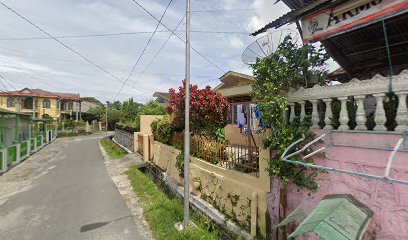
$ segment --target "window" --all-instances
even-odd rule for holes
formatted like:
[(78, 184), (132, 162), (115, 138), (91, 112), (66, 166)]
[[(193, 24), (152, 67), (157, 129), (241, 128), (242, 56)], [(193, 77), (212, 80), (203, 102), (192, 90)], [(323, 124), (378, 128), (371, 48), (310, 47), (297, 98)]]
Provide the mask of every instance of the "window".
[(43, 102), (43, 108), (50, 108), (51, 107), (51, 103), (49, 99), (44, 99)]
[(7, 107), (15, 107), (15, 103), (14, 98), (7, 98)]
[(230, 108), (229, 113), (227, 120), (227, 124), (237, 124), (237, 104), (233, 103), (234, 104), (230, 104)]

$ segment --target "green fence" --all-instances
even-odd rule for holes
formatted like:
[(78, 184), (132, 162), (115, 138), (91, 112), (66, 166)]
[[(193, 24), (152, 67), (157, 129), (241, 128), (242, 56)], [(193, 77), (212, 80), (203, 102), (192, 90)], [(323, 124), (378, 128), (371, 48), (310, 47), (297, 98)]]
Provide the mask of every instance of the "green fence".
[(35, 148), (35, 144), (36, 140), (35, 138), (31, 138), (30, 151), (32, 152), (36, 150)]
[(9, 165), (13, 162), (17, 160), (17, 146), (12, 146), (7, 149), (7, 164)]
[(3, 154), (0, 150), (0, 171), (3, 171)]
[(20, 146), (20, 158), (26, 157), (28, 154), (29, 153), (28, 148), (28, 141), (25, 141), (21, 143)]
[(42, 135), (38, 135), (37, 138), (37, 147), (39, 147), (43, 145), (43, 140)]

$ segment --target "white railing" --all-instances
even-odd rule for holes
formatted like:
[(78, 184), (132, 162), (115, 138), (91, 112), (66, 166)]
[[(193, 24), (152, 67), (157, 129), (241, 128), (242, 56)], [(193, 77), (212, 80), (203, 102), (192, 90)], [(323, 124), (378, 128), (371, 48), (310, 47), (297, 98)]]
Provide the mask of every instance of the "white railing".
[[(377, 75), (368, 80), (362, 80), (354, 79), (347, 83), (328, 86), (322, 86), (316, 85), (312, 88), (305, 89), (303, 88), (288, 93), (289, 109), (289, 121), (292, 122), (295, 117), (295, 103), (299, 104), (301, 108), (300, 114), (298, 116), (302, 121), (306, 115), (306, 103), (310, 102), (312, 111), (311, 118), (312, 129), (320, 129), (323, 124), (325, 129), (329, 130), (333, 129), (332, 123), (333, 115), (332, 108), (326, 106), (331, 106), (332, 102), (337, 99), (341, 102), (341, 108), (338, 120), (340, 123), (339, 130), (349, 130), (349, 117), (347, 107), (347, 102), (353, 100), (357, 108), (355, 120), (356, 124), (355, 130), (367, 130), (366, 124), (367, 120), (367, 116), (373, 114), (375, 123), (374, 131), (386, 131), (385, 123), (390, 116), (386, 116), (383, 102), (389, 89), (389, 78)], [(397, 114), (395, 120), (397, 125), (394, 131), (402, 132), (408, 130), (408, 114), (406, 101), (408, 93), (408, 70), (405, 70), (398, 75), (393, 76), (393, 91), (398, 98), (398, 106), (396, 110)], [(326, 105), (324, 116), (324, 120), (319, 117), (318, 103)], [(319, 125), (320, 119), (325, 123)]]

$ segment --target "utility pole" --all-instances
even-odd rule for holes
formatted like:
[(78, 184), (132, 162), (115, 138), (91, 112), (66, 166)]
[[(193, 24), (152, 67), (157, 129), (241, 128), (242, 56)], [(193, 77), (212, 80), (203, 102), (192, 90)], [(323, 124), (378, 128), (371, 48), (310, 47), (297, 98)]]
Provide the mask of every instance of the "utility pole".
[(106, 128), (106, 136), (108, 136), (108, 102), (107, 101), (106, 106), (105, 110), (106, 108), (105, 114)]
[(190, 221), (189, 214), (189, 199), (190, 195), (189, 188), (190, 161), (190, 136), (189, 123), (190, 89), (190, 0), (186, 0), (186, 49), (185, 55), (186, 59), (185, 74), (186, 89), (185, 98), (185, 111), (184, 148), (184, 218), (182, 223), (176, 224), (176, 228), (181, 231), (194, 227), (194, 224)]

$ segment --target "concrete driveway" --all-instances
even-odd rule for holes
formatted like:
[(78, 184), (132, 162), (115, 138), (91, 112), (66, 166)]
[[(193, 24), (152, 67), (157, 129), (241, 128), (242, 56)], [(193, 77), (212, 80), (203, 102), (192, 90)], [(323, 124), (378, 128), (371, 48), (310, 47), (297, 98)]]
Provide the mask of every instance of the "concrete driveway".
[(63, 139), (58, 139), (22, 163), (0, 177), (0, 239), (15, 240), (31, 239), (35, 240), (96, 239), (100, 240), (143, 239), (143, 233), (139, 233), (133, 218), (120, 194), (108, 175), (98, 144), (99, 135), (86, 137)]

